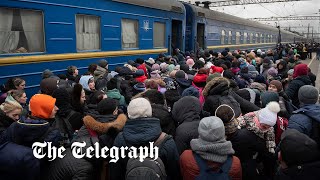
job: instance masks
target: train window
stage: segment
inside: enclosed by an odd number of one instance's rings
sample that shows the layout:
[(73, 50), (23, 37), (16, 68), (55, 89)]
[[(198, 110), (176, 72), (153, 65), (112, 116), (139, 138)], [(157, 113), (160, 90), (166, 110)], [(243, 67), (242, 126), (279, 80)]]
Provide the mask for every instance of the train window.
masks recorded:
[(257, 32), (256, 35), (255, 41), (256, 43), (260, 43), (259, 36), (259, 34)]
[(165, 27), (165, 23), (155, 22), (154, 21), (153, 34), (153, 44), (155, 48), (164, 47), (165, 47), (165, 32), (166, 28)]
[(268, 43), (268, 35), (266, 33), (264, 39), (265, 39), (265, 43)]
[(228, 44), (232, 44), (232, 31), (229, 31), (228, 40)]
[(264, 37), (262, 33), (260, 35), (260, 43), (264, 43)]
[(225, 37), (226, 33), (225, 35), (225, 30), (222, 30), (221, 33), (221, 44), (225, 44)]
[(253, 44), (253, 33), (250, 33), (249, 41), (251, 45), (252, 42)]
[(42, 11), (27, 10), (23, 9), (0, 8), (0, 54), (13, 53), (21, 53), (40, 52), (44, 52), (44, 36), (43, 19), (43, 15)]
[(248, 35), (247, 32), (244, 32), (243, 44), (246, 44), (247, 43), (247, 39)]
[(236, 32), (236, 44), (240, 44), (240, 39), (241, 35), (240, 32)]
[(121, 22), (122, 26), (122, 48), (138, 48), (138, 20), (124, 19), (123, 18)]
[(100, 48), (100, 17), (95, 16), (91, 15), (87, 15), (77, 14), (76, 17), (76, 32), (77, 46), (77, 50), (81, 51), (86, 50), (99, 50)]

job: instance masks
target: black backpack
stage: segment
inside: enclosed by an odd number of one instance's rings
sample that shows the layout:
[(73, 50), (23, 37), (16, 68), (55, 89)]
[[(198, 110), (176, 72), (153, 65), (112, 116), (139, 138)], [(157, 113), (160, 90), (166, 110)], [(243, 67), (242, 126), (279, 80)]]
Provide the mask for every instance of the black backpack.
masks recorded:
[(67, 117), (56, 116), (55, 120), (52, 125), (52, 127), (58, 129), (60, 132), (61, 137), (62, 135), (62, 142), (64, 145), (68, 145), (70, 144), (73, 137), (73, 135), (74, 131), (72, 126), (69, 121), (69, 120), (76, 112), (73, 110), (71, 110)]
[[(139, 162), (139, 158), (129, 159), (127, 163), (126, 174), (126, 180), (152, 180), (156, 179), (161, 180), (165, 180), (167, 176), (165, 166), (159, 156), (156, 160), (148, 157), (146, 158), (145, 158), (143, 162)], [(162, 145), (164, 142), (173, 137), (170, 135), (165, 134), (167, 133), (162, 132), (158, 139), (155, 141), (154, 145), (159, 147), (159, 151), (160, 150)]]
[(213, 171), (211, 167), (208, 166), (206, 160), (202, 159), (199, 155), (194, 152), (193, 153), (194, 157), (199, 167), (200, 171), (199, 177), (198, 175), (195, 179), (196, 180), (213, 180), (211, 179), (218, 180), (228, 180), (230, 179), (229, 175), (229, 171), (231, 167), (232, 163), (232, 156), (228, 156), (228, 157), (226, 161), (220, 168), (217, 172)]

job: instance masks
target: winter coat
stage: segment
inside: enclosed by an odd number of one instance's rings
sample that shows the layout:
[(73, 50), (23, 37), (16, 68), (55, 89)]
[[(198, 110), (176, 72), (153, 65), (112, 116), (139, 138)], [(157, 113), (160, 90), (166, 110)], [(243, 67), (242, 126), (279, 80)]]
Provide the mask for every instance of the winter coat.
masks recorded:
[(190, 96), (186, 96), (177, 101), (173, 106), (172, 115), (173, 118), (177, 124), (175, 139), (179, 154), (182, 154), (183, 151), (191, 148), (190, 145), (190, 141), (193, 139), (198, 138), (199, 134), (198, 133), (198, 129), (199, 123), (201, 119), (200, 118), (201, 108), (199, 100), (195, 97)]
[(306, 105), (295, 111), (293, 113), (289, 120), (288, 127), (290, 129), (295, 129), (304, 134), (305, 134), (314, 140), (319, 144), (320, 142), (320, 131), (319, 127), (320, 119), (320, 105), (316, 104), (309, 104), (311, 105)]
[(147, 80), (147, 76), (143, 75), (141, 76), (139, 76), (134, 79), (138, 82), (144, 83), (145, 80)]
[(259, 107), (249, 101), (246, 100), (241, 97), (233, 91), (230, 88), (230, 86), (229, 81), (225, 81), (217, 85), (216, 84), (218, 83), (218, 79), (215, 79), (208, 82), (203, 91), (203, 95), (204, 95), (206, 100), (205, 101), (203, 108), (203, 110), (210, 112), (214, 111), (213, 110), (212, 107), (219, 107), (212, 104), (216, 102), (216, 97), (213, 96), (215, 95), (225, 96), (229, 95), (233, 97), (239, 104), (242, 112), (243, 114), (259, 110)]
[(52, 142), (52, 146), (54, 146), (59, 147), (61, 138), (60, 133), (58, 130), (51, 127), (50, 126), (49, 122), (46, 121), (41, 119), (22, 119), (13, 123), (12, 123), (5, 133), (5, 137), (6, 141), (13, 142), (17, 144), (22, 145), (29, 147), (31, 147), (34, 142), (41, 142), (45, 141), (48, 142)]
[(27, 147), (10, 142), (6, 142), (4, 143), (0, 143), (0, 174), (1, 180), (34, 180), (39, 178), (40, 174), (40, 161), (36, 158), (34, 157), (32, 149), (29, 147)]
[(299, 107), (300, 103), (298, 98), (298, 92), (300, 88), (301, 87), (305, 85), (311, 85), (311, 81), (309, 77), (305, 75), (304, 76), (300, 76), (294, 79), (289, 83), (288, 87), (285, 91), (288, 96), (292, 101), (293, 105), (296, 105), (294, 106)]
[[(149, 142), (153, 142), (157, 140), (161, 133), (161, 128), (159, 119), (153, 118), (138, 118), (136, 119), (131, 119), (127, 121), (123, 129), (123, 132), (118, 135), (115, 140), (114, 145), (116, 147), (122, 147), (129, 146), (127, 147), (135, 146), (133, 147), (145, 146), (149, 146)], [(164, 142), (159, 150), (159, 158), (163, 161), (165, 166), (168, 179), (179, 179), (180, 175), (179, 166), (179, 157), (176, 146), (173, 139), (169, 139)], [(110, 180), (121, 180), (125, 179), (126, 168), (128, 159), (128, 155), (125, 159), (120, 158), (116, 163), (110, 163), (110, 174), (111, 172)]]
[(320, 176), (320, 161), (317, 161), (315, 162), (304, 164), (297, 166), (290, 167), (286, 169), (281, 169), (277, 172), (275, 176), (275, 180), (303, 180), (301, 179), (310, 180), (318, 180)]
[[(186, 150), (181, 154), (180, 161), (181, 167), (180, 165), (181, 171), (181, 175), (182, 173), (183, 180), (193, 180), (200, 174), (200, 170), (199, 166), (196, 161), (194, 156), (192, 150)], [(242, 171), (240, 161), (236, 156), (233, 156), (232, 160), (232, 164), (228, 174), (233, 180), (241, 180), (242, 178)], [(207, 161), (208, 166), (212, 167), (213, 171), (221, 166), (221, 163), (211, 162), (212, 161)]]
[(258, 163), (257, 165), (256, 159), (253, 158), (256, 153), (260, 156), (262, 160), (268, 160), (272, 159), (273, 155), (269, 153), (267, 148), (266, 147), (266, 141), (256, 135), (252, 132), (246, 129), (240, 129), (231, 135), (227, 137), (227, 141), (228, 140), (232, 142), (232, 146), (235, 152), (235, 154), (234, 155), (240, 159), (242, 170), (242, 175), (243, 179), (259, 179), (259, 177), (256, 170)]
[(9, 117), (0, 109), (0, 135), (14, 122), (15, 122), (14, 120)]
[(181, 96), (184, 90), (191, 86), (192, 82), (192, 81), (187, 79), (181, 78), (177, 78), (176, 80), (176, 84), (178, 85), (177, 89), (180, 95)]
[(153, 104), (151, 105), (152, 109), (152, 116), (159, 119), (162, 131), (173, 136), (175, 136), (175, 130), (176, 132), (174, 121), (171, 115), (171, 114), (166, 107), (160, 104)]
[(119, 105), (122, 106), (126, 106), (126, 102), (124, 96), (121, 95), (119, 90), (117, 89), (111, 89), (113, 90), (108, 90), (106, 94), (108, 98), (110, 98), (115, 99), (119, 101)]
[[(96, 159), (92, 159), (82, 158), (78, 159), (73, 156), (69, 147), (66, 151), (66, 156), (61, 159), (59, 158), (52, 162), (49, 168), (48, 175), (47, 173), (48, 180), (59, 180), (63, 179), (67, 180), (72, 179), (84, 179), (89, 180), (95, 178), (96, 174), (101, 173), (97, 170), (99, 170), (101, 161), (93, 161)], [(111, 132), (109, 135), (108, 130), (112, 127), (120, 131), (124, 125), (126, 121), (126, 116), (122, 114), (117, 117), (112, 115), (98, 115), (95, 120), (92, 116), (84, 116), (84, 125), (78, 132), (77, 136), (73, 141), (79, 142), (83, 140), (86, 142), (90, 142), (90, 136), (89, 130), (92, 131), (98, 135), (100, 148), (106, 146), (110, 149), (113, 144), (114, 138), (118, 135)], [(92, 144), (88, 145), (92, 147)]]

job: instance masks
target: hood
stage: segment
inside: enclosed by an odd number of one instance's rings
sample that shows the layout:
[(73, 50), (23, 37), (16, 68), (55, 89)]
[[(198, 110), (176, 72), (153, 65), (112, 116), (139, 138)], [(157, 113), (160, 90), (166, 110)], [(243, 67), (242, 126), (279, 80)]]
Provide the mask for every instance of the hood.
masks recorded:
[(107, 97), (110, 98), (120, 100), (121, 96), (121, 95), (118, 89), (111, 89), (113, 90), (108, 90), (107, 93)]
[(172, 121), (171, 115), (165, 107), (164, 105), (158, 104), (153, 104), (151, 105), (152, 109), (152, 116), (156, 118), (159, 118), (160, 119), (160, 123), (161, 127), (163, 127), (168, 126), (171, 122), (169, 121)]
[(300, 113), (304, 114), (313, 119), (319, 122), (320, 124), (320, 105), (318, 104), (313, 104), (311, 105), (306, 105), (295, 111), (292, 113)]
[(50, 127), (50, 123), (46, 121), (41, 119), (37, 120), (31, 119), (23, 119), (14, 123), (8, 128), (7, 133), (7, 138), (11, 140), (11, 141), (21, 145), (25, 145), (26, 146), (31, 147), (33, 143), (37, 141), (47, 132)]
[(96, 80), (101, 77), (105, 75), (107, 72), (107, 70), (106, 69), (101, 67), (102, 66), (97, 66), (97, 68), (94, 72), (94, 79)]
[(86, 76), (82, 76), (80, 79), (79, 84), (81, 84), (83, 88), (84, 89), (90, 91), (89, 84), (88, 83), (91, 78), (93, 78), (93, 76), (89, 75), (84, 75)]
[(251, 83), (250, 88), (253, 89), (257, 89), (261, 92), (265, 92), (266, 90), (266, 84), (256, 82), (252, 82), (254, 83)]
[(219, 94), (220, 94), (226, 90), (228, 90), (230, 85), (230, 81), (227, 79), (223, 77), (217, 77), (207, 83), (202, 92), (205, 98), (206, 97), (210, 95)]
[(147, 144), (154, 141), (158, 138), (162, 131), (160, 125), (160, 120), (155, 118), (138, 118), (136, 119), (132, 119), (127, 121), (124, 127), (123, 132), (123, 136), (127, 143), (134, 146), (137, 145), (142, 145)]
[(124, 114), (120, 114), (118, 117), (111, 115), (100, 115), (96, 117), (96, 119), (90, 116), (85, 116), (83, 119), (84, 125), (86, 126), (83, 126), (96, 132), (100, 134), (105, 134), (111, 127), (115, 128), (120, 131), (124, 126), (127, 120), (127, 118)]
[(187, 88), (187, 87), (191, 86), (192, 81), (188, 79), (181, 78), (177, 78), (176, 81), (179, 85), (180, 86), (183, 88)]
[(252, 75), (249, 73), (241, 73), (240, 71), (239, 75), (244, 79), (247, 81), (250, 81), (252, 79)]
[(191, 96), (185, 96), (174, 103), (172, 112), (172, 116), (174, 120), (180, 124), (184, 122), (186, 122), (199, 121), (200, 119), (201, 107), (199, 99), (195, 97)]
[(309, 76), (305, 75), (301, 76), (299, 76), (293, 80), (299, 80), (303, 82), (304, 82), (305, 85), (310, 85), (311, 84), (311, 80), (310, 80)]

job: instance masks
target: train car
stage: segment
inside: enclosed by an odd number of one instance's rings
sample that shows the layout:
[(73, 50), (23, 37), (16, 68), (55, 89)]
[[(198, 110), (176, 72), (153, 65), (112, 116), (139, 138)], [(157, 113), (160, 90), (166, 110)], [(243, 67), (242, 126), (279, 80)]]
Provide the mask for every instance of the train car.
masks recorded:
[(28, 94), (33, 94), (37, 92), (41, 78), (42, 70), (49, 69), (56, 74), (64, 74), (67, 66), (76, 65), (82, 74), (90, 63), (96, 63), (98, 59), (107, 58), (111, 69), (118, 65), (122, 64), (130, 59), (155, 57), (160, 53), (170, 53), (172, 45), (184, 51), (185, 15), (186, 17), (185, 9), (182, 3), (174, 0), (93, 0), (88, 1), (70, 0), (0, 0), (0, 83), (2, 84), (9, 78), (16, 77), (20, 77), (26, 80), (27, 84), (26, 90)]
[[(187, 51), (197, 51), (197, 49), (208, 49), (221, 52), (223, 50), (227, 47), (231, 49), (256, 49), (258, 48), (263, 49), (274, 48), (278, 41), (279, 29), (266, 25), (234, 16), (212, 10), (197, 6), (188, 3), (184, 3), (186, 11), (186, 41), (185, 46)], [(282, 36), (281, 43), (293, 43), (296, 38), (300, 40), (298, 35), (285, 31), (281, 30)]]

